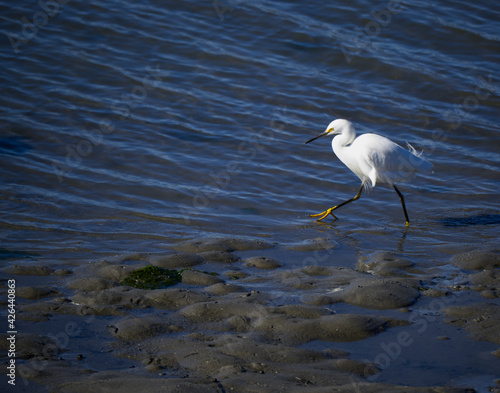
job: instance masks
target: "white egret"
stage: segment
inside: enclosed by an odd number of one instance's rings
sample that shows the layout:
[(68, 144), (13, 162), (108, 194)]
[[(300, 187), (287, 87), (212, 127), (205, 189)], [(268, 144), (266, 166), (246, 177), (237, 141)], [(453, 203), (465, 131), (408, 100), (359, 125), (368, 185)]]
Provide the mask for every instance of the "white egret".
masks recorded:
[(343, 119), (336, 119), (330, 123), (324, 132), (306, 142), (308, 143), (326, 135), (336, 135), (332, 141), (332, 148), (337, 157), (355, 174), (361, 179), (362, 183), (358, 193), (352, 198), (326, 210), (322, 213), (310, 215), (312, 217), (319, 217), (318, 221), (322, 220), (331, 213), (334, 218), (333, 211), (359, 198), (364, 187), (374, 187), (377, 182), (391, 185), (399, 196), (406, 220), (406, 226), (410, 225), (403, 195), (396, 186), (394, 182), (404, 182), (409, 180), (415, 172), (431, 171), (433, 165), (422, 158), (409, 143), (407, 150), (383, 136), (371, 133), (361, 135), (356, 138), (356, 132), (351, 122)]

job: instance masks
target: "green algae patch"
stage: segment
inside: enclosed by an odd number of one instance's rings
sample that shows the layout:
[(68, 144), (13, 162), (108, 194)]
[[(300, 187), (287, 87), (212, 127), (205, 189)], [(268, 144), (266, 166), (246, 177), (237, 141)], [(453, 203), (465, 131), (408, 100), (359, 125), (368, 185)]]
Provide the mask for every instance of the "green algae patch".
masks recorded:
[(148, 265), (148, 266), (133, 271), (122, 280), (120, 284), (142, 289), (159, 289), (171, 286), (181, 282), (182, 278), (182, 271), (168, 269), (156, 266)]
[[(162, 289), (176, 284), (180, 282), (197, 285), (210, 285), (223, 281), (215, 278), (210, 280), (208, 277), (217, 276), (218, 273), (209, 272), (188, 268), (177, 270), (173, 270), (161, 267), (150, 265), (133, 271), (124, 278), (121, 282), (121, 284), (141, 289)], [(189, 277), (183, 277), (183, 272), (186, 272), (185, 276), (189, 273)]]

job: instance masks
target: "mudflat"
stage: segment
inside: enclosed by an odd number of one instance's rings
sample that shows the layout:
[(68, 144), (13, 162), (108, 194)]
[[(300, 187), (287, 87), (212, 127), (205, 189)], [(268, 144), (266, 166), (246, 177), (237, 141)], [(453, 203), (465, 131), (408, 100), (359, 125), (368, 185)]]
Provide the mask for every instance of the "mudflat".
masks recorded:
[[(500, 306), (493, 301), (498, 299), (499, 267), (497, 250), (480, 250), (453, 256), (451, 263), (469, 273), (467, 282), (457, 285), (447, 281), (436, 285), (436, 277), (425, 271), (417, 271), (409, 259), (393, 253), (376, 253), (370, 260), (359, 263), (355, 269), (310, 263), (290, 268), (279, 256), (280, 247), (258, 240), (224, 238), (186, 242), (163, 254), (126, 254), (98, 261), (64, 264), (57, 260), (53, 265), (21, 264), (4, 268), (2, 277), (16, 278), (18, 335), (16, 347), (17, 385), (32, 391), (69, 392), (324, 392), (474, 392), (465, 385), (429, 386), (423, 379), (422, 386), (407, 386), (377, 381), (386, 368), (399, 368), (401, 373), (408, 372), (397, 362), (406, 348), (406, 358), (417, 334), (429, 343), (429, 358), (436, 343), (459, 338), (438, 336), (424, 324), (439, 323), (465, 330), (470, 339), (500, 344)], [(179, 273), (179, 282), (148, 289), (137, 288), (123, 280), (146, 266), (157, 268), (157, 272), (173, 269)], [(388, 337), (378, 353), (368, 350), (363, 359), (353, 357), (343, 346), (352, 343), (359, 349), (365, 342), (383, 334)], [(325, 245), (313, 242), (304, 249), (294, 245), (291, 249), (312, 253)], [(495, 347), (482, 357), (498, 363), (500, 351)], [(460, 304), (458, 293), (474, 293)], [(491, 378), (491, 391), (498, 391), (498, 382)], [(8, 340), (1, 340), (3, 349), (7, 349)]]

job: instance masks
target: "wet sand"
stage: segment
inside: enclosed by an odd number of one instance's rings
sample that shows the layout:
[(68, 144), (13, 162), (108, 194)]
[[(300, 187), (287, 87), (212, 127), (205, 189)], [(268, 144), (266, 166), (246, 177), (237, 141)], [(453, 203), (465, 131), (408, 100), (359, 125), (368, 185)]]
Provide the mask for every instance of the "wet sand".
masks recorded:
[[(18, 331), (16, 343), (17, 376), (15, 389), (56, 392), (157, 392), (471, 392), (474, 387), (463, 383), (431, 386), (424, 379), (419, 387), (379, 382), (379, 376), (390, 367), (403, 374), (410, 371), (397, 363), (418, 337), (427, 343), (430, 357), (434, 346), (441, 342), (462, 339), (451, 335), (436, 337), (428, 324), (440, 321), (451, 329), (458, 326), (473, 341), (491, 343), (491, 350), (481, 355), (486, 363), (500, 364), (500, 308), (498, 304), (500, 265), (498, 249), (479, 249), (457, 254), (450, 261), (455, 268), (454, 279), (439, 277), (435, 272), (416, 269), (410, 259), (391, 253), (376, 253), (367, 261), (360, 261), (355, 268), (335, 266), (317, 255), (329, 247), (321, 240), (291, 246), (287, 249), (307, 255), (304, 264), (291, 266), (276, 256), (287, 254), (281, 246), (251, 239), (224, 238), (185, 242), (164, 254), (126, 254), (102, 260), (47, 264), (25, 263), (2, 269), (3, 299), (7, 299), (7, 279), (16, 279), (16, 304)], [(122, 280), (131, 272), (149, 265), (170, 269), (184, 269), (181, 283), (162, 289), (140, 289), (122, 285)], [(348, 345), (358, 348), (384, 334), (385, 352), (369, 350), (359, 359), (343, 348)], [(500, 373), (488, 380), (490, 391), (499, 391)], [(6, 351), (8, 342), (4, 339), (2, 345)]]

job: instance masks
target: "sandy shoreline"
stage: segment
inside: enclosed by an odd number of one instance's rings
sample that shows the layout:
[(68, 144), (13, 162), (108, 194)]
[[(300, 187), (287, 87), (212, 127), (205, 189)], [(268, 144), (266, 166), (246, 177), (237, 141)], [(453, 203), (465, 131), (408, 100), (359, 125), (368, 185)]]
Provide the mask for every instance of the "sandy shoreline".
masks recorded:
[[(408, 258), (388, 253), (378, 253), (356, 269), (329, 266), (327, 261), (318, 262), (317, 252), (325, 248), (325, 243), (315, 242), (294, 246), (295, 250), (310, 254), (309, 264), (290, 268), (268, 251), (276, 246), (262, 241), (243, 239), (209, 239), (184, 243), (165, 255), (133, 254), (73, 265), (25, 263), (6, 267), (2, 270), (3, 299), (7, 298), (7, 279), (16, 279), (16, 316), (19, 329), (16, 344), (17, 379), (11, 391), (94, 392), (131, 391), (196, 392), (470, 392), (467, 386), (439, 386), (407, 387), (378, 382), (378, 374), (390, 365), (394, 367), (403, 350), (410, 347), (417, 334), (428, 335), (429, 347), (454, 337), (434, 337), (426, 326), (438, 319), (450, 325), (463, 328), (472, 339), (497, 344), (486, 356), (486, 361), (499, 363), (500, 317), (499, 295), (500, 261), (497, 250), (475, 250), (452, 257), (451, 263), (463, 272), (464, 279), (461, 285), (438, 279), (428, 272), (416, 271)], [(148, 265), (172, 269), (193, 269), (182, 271), (182, 282), (167, 288), (151, 290), (134, 288), (119, 284), (128, 273)], [(335, 348), (335, 343), (354, 343), (376, 337), (385, 332), (392, 339), (384, 342), (385, 350), (366, 354), (365, 360), (353, 359), (348, 351)], [(474, 293), (474, 302), (457, 303), (457, 293)], [(499, 381), (491, 377), (491, 391), (499, 391)], [(240, 258), (246, 251), (254, 251), (255, 256)], [(1, 363), (7, 365), (8, 357), (4, 356)], [(7, 340), (1, 340), (6, 351)]]

